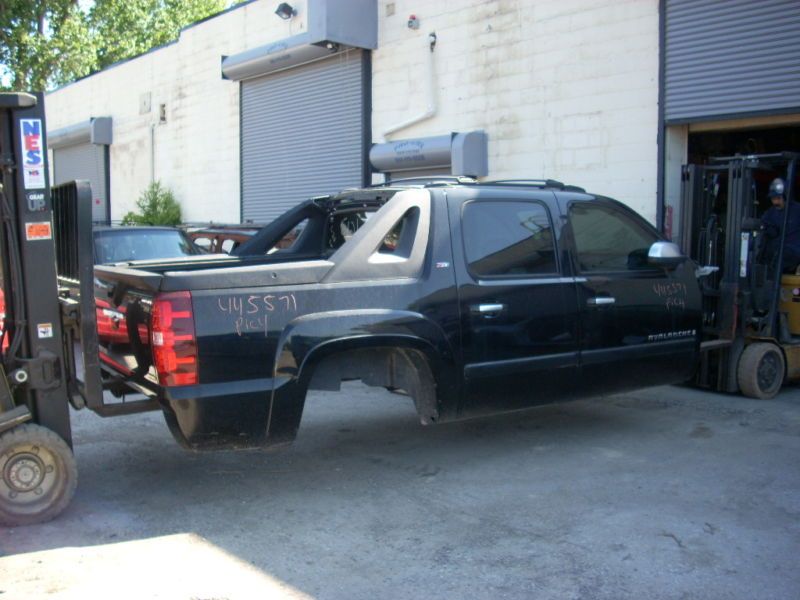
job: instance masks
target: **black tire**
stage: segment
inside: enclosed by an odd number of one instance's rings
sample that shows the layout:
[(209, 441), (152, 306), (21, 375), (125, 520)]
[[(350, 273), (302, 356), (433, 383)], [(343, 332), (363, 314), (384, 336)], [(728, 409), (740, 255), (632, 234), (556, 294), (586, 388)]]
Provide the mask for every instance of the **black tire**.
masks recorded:
[(67, 507), (73, 496), (77, 485), (77, 468), (72, 451), (62, 438), (47, 428), (33, 424), (24, 424), (0, 435), (0, 524), (12, 526), (40, 523), (53, 519)]
[(780, 391), (784, 378), (786, 369), (784, 356), (779, 347), (771, 343), (758, 342), (748, 345), (744, 350), (739, 360), (737, 371), (737, 378), (739, 386), (743, 394), (751, 398), (760, 399), (771, 399)]

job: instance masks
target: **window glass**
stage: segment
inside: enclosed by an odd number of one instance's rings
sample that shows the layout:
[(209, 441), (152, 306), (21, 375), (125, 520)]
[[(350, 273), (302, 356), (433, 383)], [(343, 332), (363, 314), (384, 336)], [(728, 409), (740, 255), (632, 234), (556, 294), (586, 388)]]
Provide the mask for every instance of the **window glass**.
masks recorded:
[(222, 241), (221, 248), (222, 252), (230, 253), (232, 249), (236, 246), (236, 241), (232, 239), (226, 239)]
[(520, 276), (556, 273), (557, 269), (552, 228), (546, 207), (538, 203), (518, 201), (479, 201), (466, 204), (463, 214), (463, 238), (468, 265), (471, 272), (477, 277), (506, 276)]
[(645, 224), (637, 222), (635, 217), (625, 212), (608, 206), (586, 203), (573, 203), (569, 211), (569, 218), (575, 243), (579, 271), (621, 271), (653, 268), (647, 264), (647, 256), (650, 246), (659, 239)]
[(378, 252), (391, 254), (396, 252), (408, 218), (404, 217), (399, 221), (385, 237)]
[(379, 249), (380, 253), (397, 255), (410, 256), (413, 241), (419, 217), (419, 209), (415, 207), (407, 211), (399, 221), (394, 226), (385, 237)]
[(118, 229), (96, 230), (94, 234), (95, 256), (98, 264), (139, 260), (165, 259), (198, 254), (203, 251), (178, 230), (158, 230), (132, 227)]

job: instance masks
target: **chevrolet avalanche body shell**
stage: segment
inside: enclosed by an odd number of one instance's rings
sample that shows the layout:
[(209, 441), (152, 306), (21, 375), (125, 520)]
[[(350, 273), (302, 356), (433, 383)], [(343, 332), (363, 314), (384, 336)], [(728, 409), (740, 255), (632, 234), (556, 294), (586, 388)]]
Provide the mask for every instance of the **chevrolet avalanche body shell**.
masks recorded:
[(341, 381), (354, 379), (410, 395), (424, 424), (688, 380), (697, 362), (700, 339), (700, 296), (692, 262), (653, 257), (662, 237), (643, 219), (619, 202), (551, 181), (536, 183), (445, 183), (360, 189), (311, 200), (290, 210), (237, 249), (237, 257), (203, 257), (96, 268), (97, 296), (124, 314), (131, 340), (102, 347), (102, 359), (108, 375), (157, 398), (172, 432), (180, 443), (193, 448), (265, 446), (292, 442), (299, 427), (307, 389), (338, 390)]

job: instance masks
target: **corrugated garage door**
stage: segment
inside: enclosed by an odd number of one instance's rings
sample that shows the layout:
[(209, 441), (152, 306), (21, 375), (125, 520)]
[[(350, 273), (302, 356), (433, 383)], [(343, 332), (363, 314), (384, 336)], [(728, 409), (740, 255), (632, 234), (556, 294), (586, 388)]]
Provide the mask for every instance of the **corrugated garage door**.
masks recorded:
[(269, 222), (288, 208), (312, 196), (335, 192), (345, 187), (362, 185), (364, 174), (364, 80), (361, 51), (350, 51), (333, 57), (259, 78), (241, 82), (241, 140), (242, 218), (256, 222)]
[(90, 181), (93, 197), (93, 221), (98, 222), (107, 222), (107, 200), (105, 154), (105, 146), (90, 144), (79, 144), (53, 149), (54, 185), (77, 179), (86, 179)]
[(706, 0), (665, 0), (665, 118), (668, 124), (709, 118), (800, 109), (800, 9), (797, 0)]

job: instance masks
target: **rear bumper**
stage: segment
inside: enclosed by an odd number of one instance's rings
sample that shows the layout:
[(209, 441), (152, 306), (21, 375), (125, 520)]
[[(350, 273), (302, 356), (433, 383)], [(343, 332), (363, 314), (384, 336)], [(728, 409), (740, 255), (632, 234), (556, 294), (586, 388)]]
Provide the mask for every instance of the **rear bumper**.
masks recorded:
[(276, 435), (274, 431), (270, 435), (270, 419), (274, 392), (276, 388), (275, 382), (272, 378), (243, 381), (162, 388), (159, 396), (170, 431), (182, 446), (195, 450), (238, 449), (256, 448), (286, 443), (285, 436)]

